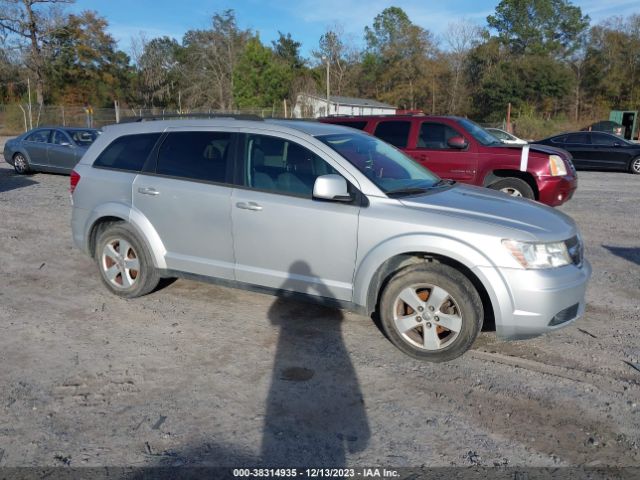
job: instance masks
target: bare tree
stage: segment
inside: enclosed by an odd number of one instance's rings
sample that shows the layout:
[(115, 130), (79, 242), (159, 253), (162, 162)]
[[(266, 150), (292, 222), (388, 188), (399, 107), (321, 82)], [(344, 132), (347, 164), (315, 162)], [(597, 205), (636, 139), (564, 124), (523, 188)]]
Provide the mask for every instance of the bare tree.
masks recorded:
[(359, 54), (354, 46), (350, 38), (345, 35), (343, 27), (338, 24), (327, 28), (324, 34), (320, 37), (318, 50), (314, 50), (312, 54), (318, 61), (321, 65), (325, 66), (329, 61), (330, 79), (330, 90), (338, 95), (342, 95), (348, 81), (348, 75), (350, 66), (357, 62)]
[(464, 86), (463, 81), (464, 71), (470, 50), (481, 41), (481, 28), (465, 19), (461, 21), (450, 23), (447, 29), (443, 35), (443, 39), (446, 46), (451, 79), (449, 83), (449, 99), (447, 109), (449, 114), (456, 114), (461, 103), (462, 90)]
[(34, 76), (37, 102), (42, 105), (44, 101), (45, 76), (48, 41), (54, 33), (62, 27), (60, 5), (73, 3), (74, 0), (0, 0), (0, 31), (10, 39), (14, 40), (18, 46), (24, 50), (24, 63)]
[(190, 107), (207, 106), (223, 110), (232, 110), (234, 105), (233, 96), (233, 82), (235, 68), (245, 44), (252, 34), (249, 30), (240, 30), (237, 25), (235, 14), (232, 9), (213, 16), (211, 30), (194, 30), (187, 32), (183, 43), (185, 50), (182, 72), (182, 81), (184, 85), (186, 105)]

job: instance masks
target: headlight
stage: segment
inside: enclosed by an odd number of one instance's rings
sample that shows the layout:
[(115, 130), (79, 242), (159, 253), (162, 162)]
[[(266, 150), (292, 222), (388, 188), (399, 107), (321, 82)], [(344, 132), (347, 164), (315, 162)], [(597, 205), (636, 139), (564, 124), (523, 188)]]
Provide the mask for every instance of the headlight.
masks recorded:
[(510, 252), (515, 259), (526, 269), (541, 269), (565, 266), (571, 264), (572, 260), (567, 249), (565, 242), (535, 243), (522, 242), (511, 240), (503, 240), (503, 244)]
[(567, 175), (567, 171), (565, 163), (561, 157), (557, 155), (549, 155), (549, 170), (552, 176), (562, 176)]

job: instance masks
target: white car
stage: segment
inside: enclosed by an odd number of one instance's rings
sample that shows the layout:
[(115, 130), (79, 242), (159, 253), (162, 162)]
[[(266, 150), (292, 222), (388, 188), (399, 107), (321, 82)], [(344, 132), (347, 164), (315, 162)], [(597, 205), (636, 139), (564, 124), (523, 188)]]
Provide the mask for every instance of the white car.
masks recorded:
[(503, 130), (496, 128), (486, 128), (487, 131), (499, 139), (502, 143), (514, 145), (525, 145), (529, 143), (525, 140), (521, 139)]

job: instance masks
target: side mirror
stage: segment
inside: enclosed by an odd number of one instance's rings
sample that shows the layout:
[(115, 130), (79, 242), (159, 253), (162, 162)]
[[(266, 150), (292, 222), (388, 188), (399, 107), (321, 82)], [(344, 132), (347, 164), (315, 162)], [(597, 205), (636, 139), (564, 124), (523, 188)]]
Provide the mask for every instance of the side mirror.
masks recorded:
[(352, 198), (348, 191), (347, 182), (342, 176), (335, 174), (321, 175), (315, 180), (313, 192), (313, 197), (317, 199), (344, 202), (348, 202), (352, 201)]
[(464, 149), (468, 146), (468, 142), (461, 136), (455, 136), (450, 138), (449, 138), (447, 142), (448, 146), (455, 149)]

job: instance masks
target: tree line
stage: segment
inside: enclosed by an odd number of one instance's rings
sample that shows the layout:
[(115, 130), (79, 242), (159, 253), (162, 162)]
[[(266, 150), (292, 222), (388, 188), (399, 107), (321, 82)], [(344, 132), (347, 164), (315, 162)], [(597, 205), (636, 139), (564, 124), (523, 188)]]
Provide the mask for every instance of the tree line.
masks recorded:
[(208, 28), (187, 31), (180, 42), (170, 37), (147, 38), (142, 34), (133, 40), (129, 54), (122, 52), (108, 30), (108, 22), (97, 12), (66, 13), (65, 6), (74, 0), (0, 0), (0, 103), (24, 103), (30, 87), (37, 104), (112, 106), (114, 101), (136, 108), (160, 108), (178, 111), (201, 108), (227, 111), (254, 108), (280, 109), (285, 100), (292, 107), (300, 93), (321, 94), (326, 91), (326, 69), (329, 65), (329, 86), (332, 94), (376, 99), (409, 110), (421, 110), (428, 113), (464, 115), (482, 122), (499, 122), (505, 117), (507, 103), (511, 103), (516, 118), (561, 119), (576, 123), (608, 116), (609, 109), (640, 109), (640, 15), (610, 18), (596, 25), (568, 0), (502, 0), (481, 27), (464, 20), (453, 22), (439, 38), (413, 22), (401, 8), (390, 7), (377, 14), (363, 31), (363, 42), (356, 42), (338, 26), (328, 27), (307, 59), (300, 54), (301, 44), (288, 33), (278, 32), (278, 39), (266, 45), (255, 31), (241, 28), (233, 9), (215, 13)]

